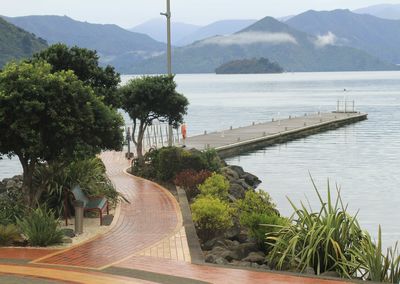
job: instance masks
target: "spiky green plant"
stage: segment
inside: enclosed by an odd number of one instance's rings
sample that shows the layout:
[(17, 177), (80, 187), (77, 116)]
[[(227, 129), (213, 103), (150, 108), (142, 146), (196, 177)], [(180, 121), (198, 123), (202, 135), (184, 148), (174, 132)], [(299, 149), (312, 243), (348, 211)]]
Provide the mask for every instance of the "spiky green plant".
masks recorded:
[(360, 247), (355, 247), (350, 251), (352, 258), (349, 262), (357, 270), (357, 274), (361, 279), (377, 282), (400, 283), (400, 256), (397, 248), (398, 244), (397, 242), (393, 248), (388, 248), (385, 256), (382, 249), (382, 237), (381, 228), (379, 225), (378, 238), (376, 242), (374, 242), (369, 234), (365, 234)]
[(68, 195), (70, 189), (76, 185), (80, 185), (88, 196), (105, 196), (112, 205), (116, 205), (121, 198), (127, 201), (122, 195), (117, 192), (114, 186), (106, 174), (105, 166), (99, 158), (91, 158), (72, 162), (66, 165), (62, 163), (52, 163), (51, 165), (43, 164), (36, 169), (34, 178), (36, 187), (42, 189), (43, 195), (39, 201), (42, 203), (46, 203), (50, 208), (55, 209), (57, 214), (62, 215), (61, 213), (64, 208), (64, 201)]
[(311, 208), (308, 210), (302, 202), (300, 208), (296, 207), (293, 202), (289, 200), (295, 212), (291, 218), (291, 222), (287, 225), (282, 227), (278, 232), (273, 232), (267, 235), (267, 243), (271, 245), (272, 249), (268, 257), (270, 261), (278, 270), (288, 266), (304, 271), (308, 267), (312, 267), (317, 275), (327, 271), (336, 271), (345, 277), (351, 277), (354, 273), (354, 268), (346, 264), (350, 257), (349, 250), (354, 247), (359, 247), (363, 237), (363, 233), (357, 221), (356, 216), (351, 216), (347, 211), (347, 206), (344, 205), (341, 197), (339, 188), (337, 186), (337, 199), (332, 201), (330, 185), (328, 180), (327, 201), (324, 201), (312, 178), (311, 178), (313, 186), (320, 202), (321, 208), (319, 211), (313, 212)]
[(390, 259), (390, 263), (389, 268), (387, 281), (391, 283), (400, 283), (400, 253), (398, 245), (398, 242), (396, 242), (393, 248), (389, 248), (388, 251), (388, 258)]
[(351, 249), (351, 254), (352, 258), (350, 262), (357, 270), (361, 278), (367, 280), (371, 280), (377, 282), (381, 282), (385, 279), (387, 272), (389, 268), (389, 264), (382, 251), (381, 228), (379, 225), (378, 240), (376, 245), (369, 234), (366, 234), (362, 240), (360, 247), (355, 247)]
[(59, 226), (59, 220), (55, 216), (54, 210), (50, 210), (45, 207), (40, 207), (40, 206), (30, 212), (25, 218), (17, 220), (17, 223), (21, 230), (23, 234), (27, 239), (31, 246), (36, 246), (45, 247), (51, 245), (61, 243), (63, 238), (63, 233)]

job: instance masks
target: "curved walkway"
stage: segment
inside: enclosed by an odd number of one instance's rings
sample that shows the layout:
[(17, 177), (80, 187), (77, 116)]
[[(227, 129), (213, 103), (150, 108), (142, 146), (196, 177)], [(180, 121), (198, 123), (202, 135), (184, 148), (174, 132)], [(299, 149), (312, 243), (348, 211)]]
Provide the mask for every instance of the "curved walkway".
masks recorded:
[(0, 275), (14, 275), (18, 277), (27, 276), (33, 278), (39, 278), (71, 283), (204, 283), (295, 283), (314, 284), (319, 283), (330, 284), (343, 282), (332, 280), (328, 280), (242, 269), (230, 268), (207, 265), (196, 265), (190, 263), (190, 257), (180, 209), (176, 200), (167, 190), (156, 184), (149, 181), (126, 174), (124, 170), (129, 166), (122, 153), (108, 152), (101, 155), (107, 169), (107, 173), (117, 188), (130, 202), (121, 204), (117, 212), (110, 230), (106, 233), (84, 243), (68, 249), (60, 251), (25, 249), (0, 249)]
[(121, 152), (107, 152), (102, 155), (102, 159), (106, 166), (108, 175), (115, 185), (119, 192), (123, 194), (130, 203), (125, 202), (121, 204), (119, 213), (112, 225), (112, 228), (105, 234), (100, 236), (95, 239), (78, 246), (35, 261), (34, 263), (69, 266), (75, 266), (88, 268), (103, 269), (132, 256), (161, 241), (165, 238), (170, 237), (180, 230), (182, 222), (181, 221), (179, 206), (173, 196), (167, 191), (161, 187), (151, 182), (126, 174), (124, 170), (130, 165)]

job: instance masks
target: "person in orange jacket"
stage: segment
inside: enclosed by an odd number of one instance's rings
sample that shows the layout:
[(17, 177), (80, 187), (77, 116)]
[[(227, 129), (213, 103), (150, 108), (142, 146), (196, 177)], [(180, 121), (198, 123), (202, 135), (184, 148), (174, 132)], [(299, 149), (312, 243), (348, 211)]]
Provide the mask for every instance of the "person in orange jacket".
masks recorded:
[(185, 123), (184, 122), (181, 126), (181, 132), (183, 140), (183, 145), (184, 147), (186, 143), (187, 131), (187, 127)]

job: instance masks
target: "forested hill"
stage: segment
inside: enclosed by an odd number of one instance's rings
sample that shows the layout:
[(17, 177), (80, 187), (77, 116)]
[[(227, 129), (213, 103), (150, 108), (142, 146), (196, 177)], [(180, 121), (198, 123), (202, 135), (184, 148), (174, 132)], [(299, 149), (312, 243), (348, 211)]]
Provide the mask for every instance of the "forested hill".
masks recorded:
[(380, 60), (394, 64), (400, 64), (400, 20), (391, 20), (378, 18), (370, 15), (362, 15), (354, 13), (348, 10), (336, 10), (332, 11), (308, 11), (292, 18), (284, 23), (294, 28), (317, 37), (324, 41), (341, 46), (347, 46), (362, 50), (373, 56), (379, 58)]
[(165, 49), (165, 44), (152, 39), (147, 35), (128, 31), (116, 25), (108, 24), (94, 24), (86, 22), (78, 21), (66, 16), (26, 16), (7, 18), (5, 19), (17, 26), (35, 34), (47, 40), (49, 44), (62, 43), (72, 46), (76, 45), (80, 47), (96, 50), (100, 56), (102, 64), (109, 64), (115, 66), (119, 71), (126, 62), (130, 63), (162, 53)]
[(4, 20), (5, 19), (0, 18), (0, 68), (4, 67), (4, 64), (11, 60), (20, 59), (29, 57), (33, 54), (47, 47), (46, 41), (11, 24)]

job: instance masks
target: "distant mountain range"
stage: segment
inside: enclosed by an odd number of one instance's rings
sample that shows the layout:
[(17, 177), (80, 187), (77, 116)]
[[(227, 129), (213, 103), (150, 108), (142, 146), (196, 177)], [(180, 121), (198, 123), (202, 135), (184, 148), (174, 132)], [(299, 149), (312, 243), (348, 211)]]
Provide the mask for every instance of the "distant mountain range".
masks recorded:
[(389, 19), (400, 20), (400, 4), (383, 4), (379, 5), (376, 5), (354, 10), (355, 13), (362, 14), (367, 14), (386, 19)]
[(181, 39), (177, 44), (179, 46), (183, 46), (188, 45), (200, 40), (219, 35), (230, 35), (243, 29), (251, 25), (257, 21), (255, 20), (222, 20), (210, 24), (201, 28), (194, 32)]
[(97, 50), (101, 58), (101, 62), (116, 65), (120, 62), (128, 60), (132, 62), (137, 62), (141, 60), (164, 52), (165, 48), (165, 44), (157, 41), (144, 34), (130, 32), (116, 25), (109, 25), (93, 24), (74, 20), (66, 16), (28, 16), (24, 17), (2, 17), (9, 22), (40, 37), (45, 39), (51, 44), (60, 42), (71, 46), (75, 45), (86, 48)]
[[(128, 30), (135, 32), (146, 34), (158, 41), (165, 43), (167, 42), (166, 34), (166, 20), (162, 18), (157, 19), (153, 19), (134, 27)], [(172, 22), (171, 26), (173, 31), (172, 42), (173, 45), (179, 45), (179, 42), (184, 38), (197, 31), (203, 27), (200, 26), (177, 22)]]
[(34, 35), (23, 30), (15, 26), (0, 18), (0, 68), (4, 66), (4, 64), (11, 60), (17, 59), (28, 58), (33, 54), (47, 47), (47, 43), (44, 39), (38, 38)]
[(333, 11), (309, 11), (292, 18), (285, 22), (291, 27), (326, 40), (330, 40), (334, 44), (344, 46), (348, 46), (363, 50), (380, 59), (395, 64), (400, 64), (400, 20), (390, 20), (378, 18), (370, 15), (359, 14), (353, 13), (348, 10), (335, 10)]
[[(184, 46), (209, 37), (220, 35), (229, 35), (239, 31), (247, 27), (256, 22), (256, 20), (223, 20), (215, 22), (205, 26), (198, 26), (184, 23), (172, 22), (172, 44), (176, 46)], [(128, 30), (135, 32), (146, 34), (158, 41), (166, 43), (166, 23), (164, 19), (153, 19)]]
[[(175, 48), (173, 56), (174, 73), (209, 73), (222, 64), (233, 60), (265, 57), (272, 61), (277, 62), (287, 71), (332, 71), (381, 70), (396, 69), (394, 65), (386, 63), (372, 56), (365, 52), (351, 47), (337, 46), (321, 37), (312, 36), (291, 27), (270, 17), (266, 17), (247, 28), (233, 35), (212, 37), (181, 48)], [(134, 73), (161, 73), (165, 71), (165, 55), (147, 59), (139, 65), (132, 64), (128, 70)]]
[[(343, 9), (330, 12), (320, 12), (310, 11), (294, 17), (283, 23), (271, 17), (267, 17), (259, 21), (249, 20), (236, 20), (220, 21), (199, 29), (191, 34), (180, 40), (181, 44), (192, 42), (186, 46), (173, 48), (173, 71), (177, 73), (213, 73), (217, 67), (227, 62), (240, 59), (265, 58), (278, 63), (287, 71), (344, 71), (367, 70), (392, 70), (398, 68), (392, 63), (398, 63), (400, 57), (398, 49), (400, 33), (399, 21), (386, 20), (367, 15), (359, 15)], [(50, 44), (58, 42), (97, 50), (101, 58), (101, 63), (114, 65), (120, 73), (166, 73), (165, 43), (159, 42), (144, 34), (129, 31), (114, 25), (103, 25), (77, 21), (65, 16), (29, 16), (4, 19), (46, 40)], [(165, 31), (165, 21), (161, 30)], [(0, 44), (4, 41), (0, 36)], [(7, 58), (13, 58), (9, 53)]]

